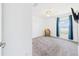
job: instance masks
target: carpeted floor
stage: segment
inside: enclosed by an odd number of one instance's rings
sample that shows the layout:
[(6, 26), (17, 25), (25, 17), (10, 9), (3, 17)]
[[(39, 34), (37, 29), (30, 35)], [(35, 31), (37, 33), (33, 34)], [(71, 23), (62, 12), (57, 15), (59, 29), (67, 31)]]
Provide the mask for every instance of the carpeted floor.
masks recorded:
[(53, 37), (38, 37), (33, 39), (32, 40), (32, 46), (33, 44), (32, 49), (32, 55), (35, 56), (77, 56), (78, 54), (78, 48), (77, 44), (74, 43), (67, 40), (60, 39)]

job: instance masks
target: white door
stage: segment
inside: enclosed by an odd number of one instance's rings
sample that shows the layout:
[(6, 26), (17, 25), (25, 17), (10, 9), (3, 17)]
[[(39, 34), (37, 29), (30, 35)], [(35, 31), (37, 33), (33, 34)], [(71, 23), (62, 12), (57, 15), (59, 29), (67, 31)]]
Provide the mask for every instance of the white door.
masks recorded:
[(2, 29), (2, 20), (1, 15), (2, 17), (2, 11), (1, 13), (2, 9), (1, 4), (0, 2), (0, 57), (2, 53), (1, 43), (2, 39), (2, 31), (1, 33)]
[(31, 12), (32, 8), (31, 10), (31, 4), (26, 3), (22, 4), (24, 3), (5, 3), (2, 5), (3, 9), (2, 12), (3, 10), (3, 16), (2, 14), (3, 18), (3, 40), (5, 40), (6, 44), (6, 45), (3, 49), (3, 55), (6, 56), (23, 56), (32, 55), (32, 46), (31, 31), (31, 27), (32, 29), (31, 24)]

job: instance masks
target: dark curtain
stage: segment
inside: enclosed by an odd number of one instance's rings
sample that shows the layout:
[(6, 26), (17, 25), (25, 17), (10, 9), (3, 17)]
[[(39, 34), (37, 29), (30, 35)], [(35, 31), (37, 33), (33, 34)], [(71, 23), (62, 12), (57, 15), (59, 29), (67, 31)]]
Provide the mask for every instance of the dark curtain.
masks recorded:
[(70, 15), (69, 18), (69, 33), (68, 38), (71, 40), (73, 40), (73, 26), (72, 15)]
[(59, 17), (57, 17), (56, 28), (56, 36), (59, 37)]

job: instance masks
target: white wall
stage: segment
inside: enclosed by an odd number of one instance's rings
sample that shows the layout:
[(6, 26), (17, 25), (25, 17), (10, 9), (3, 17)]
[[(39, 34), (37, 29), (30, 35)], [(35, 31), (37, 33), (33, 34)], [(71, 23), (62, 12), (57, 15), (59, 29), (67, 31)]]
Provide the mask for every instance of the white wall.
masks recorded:
[[(35, 38), (36, 37), (44, 35), (44, 32), (43, 32), (45, 28), (47, 28), (47, 25), (51, 30), (54, 33), (52, 35), (55, 34), (55, 28), (53, 29), (53, 27), (55, 27), (55, 23), (56, 21), (53, 21), (55, 18), (52, 18), (52, 19), (47, 19), (42, 17), (42, 14), (44, 10), (49, 8), (49, 6), (46, 6), (47, 4), (38, 4), (37, 6), (32, 6), (32, 38)], [(49, 24), (51, 24), (50, 26)], [(53, 25), (53, 26), (52, 26)]]
[[(67, 14), (70, 13), (71, 15), (71, 8), (70, 10), (71, 7), (74, 8), (74, 9), (79, 11), (79, 4), (56, 4), (52, 3), (54, 4), (49, 3), (51, 4), (47, 3), (43, 4), (45, 3), (41, 4), (37, 4), (37, 6), (32, 6), (32, 38), (33, 38), (44, 34), (41, 33), (43, 29), (47, 26), (51, 29), (52, 35), (52, 36), (56, 36), (56, 17), (59, 16), (60, 17), (65, 15), (63, 14)], [(45, 10), (47, 10), (48, 9), (52, 9), (52, 13), (53, 13), (52, 17), (49, 19), (44, 17), (43, 14)], [(74, 36), (74, 40), (77, 41), (78, 41), (77, 33), (77, 29), (76, 24), (73, 19), (74, 26), (73, 24), (74, 30), (73, 28)], [(37, 21), (38, 21), (38, 22), (37, 23)], [(47, 23), (48, 23), (48, 24), (47, 25)], [(38, 24), (38, 25), (37, 26), (37, 24)], [(40, 31), (40, 29), (41, 29), (41, 30)]]
[(3, 5), (3, 40), (7, 41), (6, 42), (6, 45), (4, 49), (3, 50), (3, 55), (14, 56), (18, 56), (22, 55), (20, 56), (24, 55), (22, 56), (27, 55), (32, 55), (32, 46), (31, 31), (31, 9), (32, 11), (31, 6), (32, 8), (31, 4), (26, 3), (25, 5), (25, 3), (23, 4), (19, 3), (21, 4), (15, 3), (16, 4), (12, 3), (8, 3), (10, 4), (6, 3), (4, 4)]
[(43, 30), (42, 30), (44, 25), (43, 21), (38, 19), (36, 15), (36, 17), (32, 16), (32, 20), (33, 18), (32, 23), (32, 38), (40, 36), (44, 35), (43, 34)]

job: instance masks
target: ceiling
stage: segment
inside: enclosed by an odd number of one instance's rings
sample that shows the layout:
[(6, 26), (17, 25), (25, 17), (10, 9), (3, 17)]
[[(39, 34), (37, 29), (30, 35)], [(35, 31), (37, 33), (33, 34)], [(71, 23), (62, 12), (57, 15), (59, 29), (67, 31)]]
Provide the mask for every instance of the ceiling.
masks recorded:
[(52, 16), (50, 15), (54, 16), (58, 16), (63, 15), (70, 13), (71, 13), (71, 6), (75, 11), (79, 11), (79, 4), (75, 3), (77, 4), (74, 4), (70, 3), (72, 4), (66, 3), (36, 3), (31, 5), (33, 5), (32, 11), (32, 15), (35, 16), (41, 16), (39, 15), (44, 16), (44, 14), (47, 16)]

